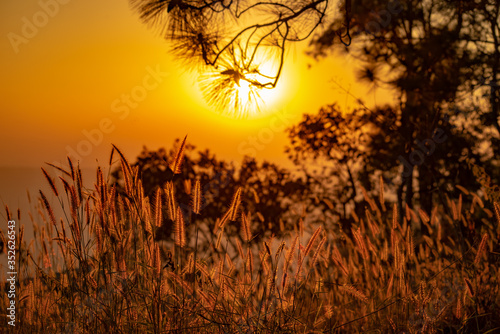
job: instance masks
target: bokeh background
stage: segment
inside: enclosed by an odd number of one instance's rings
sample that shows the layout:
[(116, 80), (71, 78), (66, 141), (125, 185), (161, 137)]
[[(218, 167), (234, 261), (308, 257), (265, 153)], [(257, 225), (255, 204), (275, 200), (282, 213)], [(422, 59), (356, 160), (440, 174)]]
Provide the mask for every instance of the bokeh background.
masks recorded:
[[(355, 83), (354, 74), (357, 65), (354, 59), (344, 56), (328, 57), (318, 62), (306, 55), (307, 43), (298, 43), (289, 48), (282, 78), (259, 117), (248, 119), (236, 119), (222, 115), (206, 104), (198, 86), (198, 73), (188, 70), (170, 56), (168, 43), (158, 33), (144, 25), (126, 0), (96, 1), (6, 0), (0, 4), (1, 19), (0, 24), (0, 65), (2, 76), (0, 100), (0, 203), (13, 208), (28, 208), (26, 191), (35, 192), (46, 185), (40, 169), (46, 162), (53, 163), (65, 161), (66, 156), (75, 152), (82, 168), (92, 180), (96, 164), (106, 165), (112, 143), (119, 146), (132, 160), (144, 145), (153, 150), (162, 147), (169, 147), (175, 138), (183, 138), (187, 133), (189, 142), (199, 149), (208, 148), (222, 159), (240, 161), (245, 154), (285, 165), (290, 164), (282, 150), (287, 142), (285, 131), (272, 131), (272, 137), (268, 130), (278, 117), (282, 125), (291, 126), (299, 121), (303, 112), (314, 113), (324, 104), (335, 102), (346, 108), (355, 100), (344, 89), (361, 98), (369, 105), (376, 99), (379, 104), (386, 96), (378, 90), (375, 95), (362, 85)], [(151, 70), (162, 73), (159, 84), (137, 101), (131, 96)], [(259, 138), (263, 128), (265, 132), (263, 141), (252, 144), (252, 138)], [(102, 122), (107, 133), (98, 134)], [(94, 140), (89, 146), (89, 136)]]

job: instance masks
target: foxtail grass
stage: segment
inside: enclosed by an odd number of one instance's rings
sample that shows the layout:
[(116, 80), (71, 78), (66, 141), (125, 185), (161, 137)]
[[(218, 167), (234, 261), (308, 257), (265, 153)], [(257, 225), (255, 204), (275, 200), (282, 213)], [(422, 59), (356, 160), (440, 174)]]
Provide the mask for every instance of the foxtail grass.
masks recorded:
[[(55, 216), (57, 211), (44, 192), (40, 192), (36, 211), (31, 217), (36, 239), (25, 241), (24, 226), (17, 235), (16, 250), (20, 257), (19, 301), (17, 329), (22, 333), (63, 332), (70, 333), (189, 333), (247, 332), (256, 333), (338, 333), (377, 330), (381, 332), (436, 332), (445, 325), (464, 332), (477, 330), (479, 317), (487, 319), (491, 325), (485, 331), (499, 326), (492, 312), (500, 306), (500, 289), (496, 279), (500, 274), (497, 263), (498, 227), (500, 223), (500, 205), (481, 199), (482, 195), (462, 190), (458, 201), (436, 204), (429, 215), (420, 208), (405, 207), (403, 212), (398, 212), (398, 205), (384, 198), (384, 184), (381, 176), (378, 200), (362, 188), (367, 210), (347, 212), (351, 226), (351, 236), (338, 229), (334, 217), (315, 222), (303, 212), (291, 217), (282, 217), (296, 230), (282, 231), (281, 235), (265, 235), (260, 242), (254, 236), (266, 230), (261, 227), (266, 220), (262, 213), (243, 211), (245, 198), (259, 199), (259, 195), (244, 185), (237, 187), (226, 211), (219, 213), (217, 218), (201, 218), (203, 196), (199, 179), (183, 183), (191, 203), (179, 203), (173, 179), (158, 187), (150, 198), (144, 192), (139, 171), (131, 165), (120, 150), (113, 146), (110, 161), (117, 157), (124, 185), (120, 189), (106, 178), (101, 168), (97, 168), (92, 188), (84, 182), (79, 166), (69, 159), (67, 166), (53, 168), (60, 175), (54, 178), (43, 168), (42, 173), (63, 212), (62, 217)], [(457, 221), (471, 230), (476, 227), (478, 237), (471, 239), (465, 250), (460, 250), (453, 232)], [(186, 137), (171, 162), (165, 162), (178, 178), (181, 171)], [(174, 232), (161, 241), (156, 238), (156, 233), (167, 226)], [(0, 307), (8, 307), (8, 299), (5, 294), (0, 300)], [(8, 244), (9, 236), (2, 231), (0, 238), (4, 245)], [(484, 218), (495, 217), (499, 220), (494, 225)], [(427, 226), (429, 235), (421, 235), (422, 226)], [(6, 207), (6, 216), (10, 220), (13, 214)]]

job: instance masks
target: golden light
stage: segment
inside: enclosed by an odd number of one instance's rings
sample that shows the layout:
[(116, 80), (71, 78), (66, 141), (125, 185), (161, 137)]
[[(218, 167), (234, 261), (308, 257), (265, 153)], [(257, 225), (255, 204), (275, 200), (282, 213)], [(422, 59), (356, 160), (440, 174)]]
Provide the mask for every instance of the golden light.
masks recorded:
[(276, 76), (277, 66), (272, 59), (260, 57), (256, 57), (253, 62), (259, 65), (252, 68), (243, 64), (238, 59), (234, 59), (230, 62), (224, 62), (219, 66), (214, 69), (208, 71), (200, 77), (200, 87), (208, 104), (212, 106), (217, 113), (234, 118), (245, 118), (243, 119), (259, 118), (267, 115), (279, 100), (284, 97), (285, 85), (282, 80), (274, 87), (268, 83), (273, 82), (273, 76)]
[(240, 79), (238, 83), (234, 82), (233, 86), (234, 94), (234, 100), (231, 107), (234, 106), (233, 115), (238, 118), (241, 117), (247, 118), (256, 116), (260, 111), (264, 103), (265, 103), (261, 95), (262, 88), (259, 88), (253, 85), (248, 81), (244, 79)]
[(250, 102), (251, 100), (252, 88), (250, 84), (250, 83), (245, 80), (241, 80), (243, 81), (240, 81), (239, 85), (235, 83), (234, 88), (237, 92), (237, 93), (241, 100), (242, 104), (246, 104)]

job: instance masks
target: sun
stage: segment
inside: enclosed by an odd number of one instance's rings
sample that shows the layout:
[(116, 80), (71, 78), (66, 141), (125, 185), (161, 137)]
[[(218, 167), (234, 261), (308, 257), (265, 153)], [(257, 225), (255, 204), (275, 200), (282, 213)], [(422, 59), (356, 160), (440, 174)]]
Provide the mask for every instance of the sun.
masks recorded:
[(276, 67), (270, 59), (259, 61), (255, 61), (260, 65), (252, 67), (246, 66), (235, 59), (231, 62), (224, 62), (220, 65), (208, 71), (200, 77), (200, 87), (207, 103), (213, 107), (217, 113), (233, 118), (242, 119), (251, 119), (263, 117), (270, 113), (275, 108), (276, 104), (284, 95), (284, 85), (281, 80), (279, 84), (270, 84), (273, 80), (272, 73), (276, 72)]
[(240, 114), (244, 118), (254, 118), (263, 113), (270, 102), (272, 102), (272, 98), (266, 94), (269, 89), (258, 87), (254, 85), (249, 81), (242, 79), (237, 83), (235, 82), (233, 86), (234, 96), (233, 104), (235, 113), (239, 108)]
[(251, 98), (251, 95), (254, 93), (252, 89), (251, 85), (248, 81), (244, 80), (240, 80), (239, 84), (234, 83), (234, 88), (240, 97), (242, 101), (242, 103), (246, 103), (250, 102)]

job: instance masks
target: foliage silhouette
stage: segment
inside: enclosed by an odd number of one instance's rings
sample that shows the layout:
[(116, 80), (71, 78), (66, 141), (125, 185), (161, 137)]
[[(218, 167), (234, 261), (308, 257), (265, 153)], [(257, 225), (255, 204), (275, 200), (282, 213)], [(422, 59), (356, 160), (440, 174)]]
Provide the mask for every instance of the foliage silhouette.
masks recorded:
[[(149, 151), (145, 146), (132, 167), (138, 168), (145, 195), (153, 199), (158, 188), (163, 189), (168, 181), (173, 181), (175, 188), (175, 195), (187, 220), (188, 229), (192, 232), (192, 227), (190, 223), (194, 218), (189, 208), (191, 200), (191, 193), (196, 179), (200, 181), (203, 200), (200, 213), (195, 219), (213, 230), (216, 224), (225, 214), (237, 189), (241, 186), (242, 192), (241, 214), (250, 215), (254, 237), (256, 241), (272, 235), (281, 236), (285, 230), (293, 230), (297, 223), (300, 216), (299, 212), (300, 204), (307, 202), (309, 191), (308, 184), (301, 179), (292, 176), (291, 172), (274, 164), (266, 162), (258, 163), (254, 158), (245, 158), (240, 166), (236, 167), (234, 163), (229, 163), (218, 159), (207, 150), (195, 152), (195, 146), (186, 143), (185, 156), (180, 174), (174, 175), (168, 167), (168, 163), (172, 160), (180, 141), (176, 139), (176, 145), (167, 153), (166, 149), (161, 148), (156, 151)], [(161, 240), (172, 240), (173, 222), (169, 217), (166, 207), (164, 209), (162, 229), (157, 234)], [(116, 168), (112, 173), (113, 183), (117, 185), (119, 191), (123, 191), (123, 176), (120, 168)], [(240, 221), (233, 224), (225, 224), (225, 234), (241, 236)]]
[[(332, 1), (325, 0), (277, 1), (176, 1), (132, 0), (132, 4), (145, 22), (158, 28), (171, 43), (175, 54), (189, 65), (195, 65), (202, 73), (200, 83), (209, 102), (218, 108), (246, 114), (250, 105), (260, 105), (259, 88), (274, 88), (280, 77), (287, 46), (292, 42), (301, 41), (313, 36), (310, 54), (316, 57), (327, 57), (329, 50), (339, 50), (359, 60), (364, 66), (357, 74), (359, 81), (369, 84), (373, 90), (380, 88), (392, 89), (396, 97), (395, 104), (356, 111), (359, 115), (346, 116), (342, 124), (355, 133), (359, 133), (358, 127), (369, 130), (370, 136), (364, 135), (365, 147), (348, 144), (349, 140), (359, 143), (355, 136), (328, 129), (322, 129), (323, 138), (315, 143), (310, 139), (302, 151), (317, 150), (324, 153), (331, 148), (343, 157), (321, 155), (350, 168), (332, 174), (345, 173), (343, 187), (350, 189), (345, 204), (356, 196), (355, 187), (349, 180), (349, 173), (354, 172), (368, 192), (374, 187), (368, 176), (383, 172), (386, 182), (394, 187), (400, 212), (418, 203), (428, 215), (435, 201), (445, 203), (444, 193), (458, 185), (477, 187), (464, 163), (467, 158), (485, 167), (495, 180), (500, 175), (490, 158), (500, 152), (500, 141), (498, 73), (500, 58), (499, 0), (473, 2), (437, 0), (425, 2), (413, 0), (404, 2), (381, 0), (368, 2), (364, 0), (341, 1), (339, 9), (332, 9)], [(445, 131), (446, 141), (431, 149), (428, 139), (432, 139), (437, 129)], [(279, 64), (271, 74), (261, 72), (262, 59)], [(481, 92), (488, 106), (481, 106), (473, 97)], [(250, 88), (243, 94), (239, 87), (244, 81)], [(315, 126), (304, 120), (302, 127)]]
[[(271, 89), (275, 87), (281, 75), (287, 50), (290, 44), (307, 39), (316, 29), (324, 19), (330, 0), (275, 1), (175, 0), (170, 1), (158, 0), (131, 0), (131, 4), (139, 13), (143, 21), (152, 26), (158, 28), (165, 38), (171, 42), (173, 53), (187, 65), (198, 69), (202, 72), (201, 86), (208, 102), (220, 110), (238, 115), (245, 116), (250, 112), (251, 105), (260, 103), (259, 90), (264, 89)], [(239, 91), (240, 81), (249, 86), (249, 92)], [(272, 65), (263, 67), (265, 62)]]
[[(433, 201), (444, 201), (444, 191), (457, 184), (470, 184), (471, 173), (464, 168), (465, 159), (469, 158), (486, 167), (496, 179), (498, 174), (489, 160), (494, 152), (498, 152), (498, 89), (493, 87), (498, 81), (498, 65), (499, 46), (498, 42), (499, 28), (498, 23), (499, 1), (487, 1), (473, 2), (436, 0), (424, 2), (418, 1), (343, 1), (343, 9), (350, 12), (347, 31), (353, 39), (348, 47), (338, 41), (346, 32), (345, 18), (339, 17), (333, 19), (325, 30), (315, 36), (310, 54), (316, 57), (326, 57), (330, 50), (345, 52), (366, 65), (358, 74), (358, 78), (374, 86), (393, 90), (397, 100), (391, 108), (393, 112), (388, 121), (392, 121), (395, 130), (388, 133), (381, 127), (373, 133), (371, 152), (372, 159), (363, 164), (385, 172), (389, 168), (399, 167), (400, 184), (397, 190), (400, 210), (404, 210), (406, 204), (412, 206), (416, 192), (418, 202), (426, 212), (430, 213)], [(446, 131), (447, 140), (430, 156), (425, 154), (423, 164), (412, 163), (405, 166), (394, 157), (407, 156), (420, 149), (419, 143), (433, 136), (433, 131), (439, 128)], [(484, 89), (485, 85), (491, 86), (489, 98), (490, 108), (474, 106), (474, 95)], [(379, 108), (373, 111), (373, 117), (386, 117)], [(378, 154), (382, 149), (390, 154)], [(450, 123), (458, 125), (453, 128), (446, 124)]]

